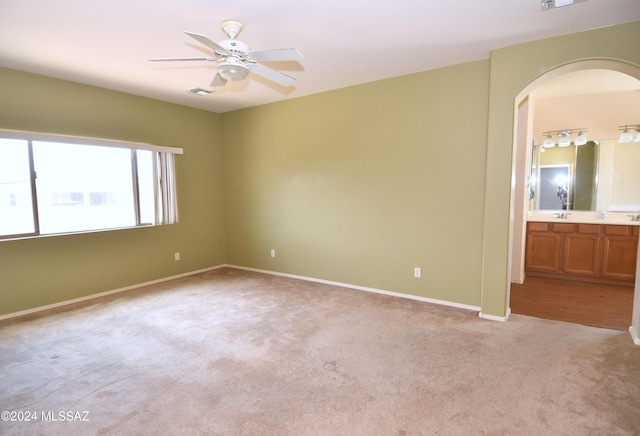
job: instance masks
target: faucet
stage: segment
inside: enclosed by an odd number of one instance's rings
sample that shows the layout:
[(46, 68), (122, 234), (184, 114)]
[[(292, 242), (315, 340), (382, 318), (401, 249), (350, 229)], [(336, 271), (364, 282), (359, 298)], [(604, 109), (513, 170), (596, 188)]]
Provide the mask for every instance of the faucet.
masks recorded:
[(555, 217), (561, 219), (567, 219), (567, 218), (569, 214), (566, 212), (560, 212), (558, 213), (554, 213)]
[(640, 222), (640, 214), (632, 214), (628, 216), (632, 217), (631, 218), (631, 221), (638, 222)]

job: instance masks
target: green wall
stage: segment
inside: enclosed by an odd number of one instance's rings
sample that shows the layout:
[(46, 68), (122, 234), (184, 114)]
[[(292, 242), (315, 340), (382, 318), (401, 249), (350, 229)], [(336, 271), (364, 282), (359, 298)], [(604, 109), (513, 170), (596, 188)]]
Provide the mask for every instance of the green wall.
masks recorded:
[(490, 61), (490, 72), (489, 117), (486, 161), (487, 175), (485, 193), (484, 233), (482, 263), (482, 313), (500, 317), (507, 315), (509, 282), (509, 234), (511, 214), (512, 164), (516, 97), (547, 73), (574, 63), (593, 60), (609, 60), (640, 68), (640, 22), (625, 24), (521, 44), (492, 51)]
[[(184, 154), (177, 157), (179, 224), (174, 225), (17, 240), (0, 240), (0, 315), (16, 312), (205, 268), (224, 263), (224, 243), (220, 115), (93, 87), (0, 68), (0, 128), (134, 141), (184, 148)], [(181, 252), (181, 261), (174, 261), (174, 252)]]
[[(227, 249), (227, 263), (353, 284), (476, 306), (480, 306), (482, 223), (489, 67), (489, 60), (484, 60), (223, 114), (222, 121)], [(413, 278), (413, 267), (422, 267), (422, 279)], [(276, 249), (276, 258), (269, 257), (271, 248)]]
[[(494, 50), (488, 59), (222, 114), (216, 114), (83, 85), (0, 68), (0, 128), (108, 138), (183, 147), (186, 153), (177, 159), (180, 223), (175, 225), (0, 242), (0, 315), (6, 314), (227, 263), (353, 284), (481, 307), (483, 314), (504, 318), (508, 305), (509, 242), (515, 97), (547, 72), (577, 61), (607, 58), (640, 67), (640, 21)], [(413, 267), (422, 267), (422, 279), (413, 278)], [(175, 251), (181, 251), (182, 261), (173, 261)], [(276, 249), (276, 258), (269, 257), (270, 249)]]

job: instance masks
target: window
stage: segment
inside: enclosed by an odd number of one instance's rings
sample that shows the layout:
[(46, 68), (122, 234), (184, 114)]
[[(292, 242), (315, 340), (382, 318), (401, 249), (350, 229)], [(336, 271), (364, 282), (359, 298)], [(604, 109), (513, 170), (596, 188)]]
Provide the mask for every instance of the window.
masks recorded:
[(0, 238), (77, 232), (152, 225), (177, 223), (177, 210), (174, 155), (183, 153), (181, 149), (140, 144), (5, 131), (0, 131)]

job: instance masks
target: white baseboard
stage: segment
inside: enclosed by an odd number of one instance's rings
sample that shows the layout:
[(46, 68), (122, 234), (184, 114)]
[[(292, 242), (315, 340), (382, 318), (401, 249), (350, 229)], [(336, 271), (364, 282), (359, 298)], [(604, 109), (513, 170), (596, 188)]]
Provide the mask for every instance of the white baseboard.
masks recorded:
[[(358, 290), (414, 300), (473, 311), (480, 311), (480, 307), (476, 306), (429, 298), (368, 287), (298, 275), (277, 272), (229, 264), (224, 264), (207, 268), (162, 278), (125, 287), (77, 298), (4, 315), (0, 315), (0, 321), (36, 313), (102, 297), (124, 292), (138, 288), (205, 272), (225, 267), (238, 269), (279, 276), (337, 286)], [(480, 317), (491, 320), (506, 321), (508, 317), (503, 318), (480, 314)]]
[(168, 281), (179, 278), (201, 273), (224, 267), (226, 265), (220, 265), (203, 269), (180, 274), (129, 286), (86, 296), (60, 302), (52, 304), (12, 313), (0, 315), (0, 321), (40, 312), (94, 299), (101, 297), (115, 294), (150, 285)]
[(640, 346), (640, 338), (637, 333), (634, 329), (633, 327), (629, 327), (629, 333), (634, 344)]
[(225, 264), (226, 267), (250, 271), (267, 274), (314, 282), (353, 289), (376, 293), (425, 302), (435, 304), (459, 308), (474, 311), (479, 311), (481, 307), (435, 299), (434, 299), (407, 294), (373, 288), (354, 285), (346, 283), (331, 281), (305, 276), (296, 275), (271, 271), (229, 264)]
[(508, 321), (511, 313), (511, 309), (509, 307), (505, 316), (497, 316), (485, 314), (481, 312), (479, 313), (479, 317), (485, 319), (495, 321), (504, 322)]

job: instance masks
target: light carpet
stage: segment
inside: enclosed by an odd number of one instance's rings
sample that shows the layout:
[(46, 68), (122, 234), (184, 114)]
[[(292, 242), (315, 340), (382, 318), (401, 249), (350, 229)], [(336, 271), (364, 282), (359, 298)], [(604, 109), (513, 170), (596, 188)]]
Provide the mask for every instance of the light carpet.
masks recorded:
[(640, 347), (634, 346), (627, 333), (517, 315), (505, 323), (479, 319), (476, 312), (322, 284), (228, 268), (224, 268), (139, 289), (42, 315), (0, 323), (0, 411), (9, 411), (16, 421), (0, 421), (0, 435), (212, 434), (217, 435), (640, 435)]

